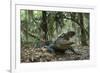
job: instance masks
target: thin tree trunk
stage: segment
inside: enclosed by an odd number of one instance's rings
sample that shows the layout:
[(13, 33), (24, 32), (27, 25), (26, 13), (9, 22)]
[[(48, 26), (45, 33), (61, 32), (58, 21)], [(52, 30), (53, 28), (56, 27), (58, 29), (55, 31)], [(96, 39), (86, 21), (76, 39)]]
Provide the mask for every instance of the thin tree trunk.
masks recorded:
[(47, 15), (46, 11), (43, 11), (42, 14), (42, 22), (41, 27), (44, 33), (44, 37), (47, 41), (47, 30), (48, 32), (47, 23)]
[(28, 19), (29, 25), (32, 24), (33, 14), (33, 10), (28, 10)]
[(86, 35), (85, 31), (84, 24), (83, 14), (81, 13), (79, 13), (80, 21), (81, 34), (81, 43), (83, 46), (87, 45)]
[(40, 31), (40, 36), (42, 40), (43, 41), (39, 41), (41, 42), (40, 45), (41, 46), (43, 46), (47, 43), (44, 43), (48, 40), (47, 31), (48, 33), (47, 20), (47, 12), (46, 11), (42, 11), (42, 22), (40, 26), (42, 31)]
[(26, 22), (25, 26), (26, 30), (25, 34), (26, 36), (26, 42), (28, 42), (28, 10), (26, 10), (25, 13), (26, 14), (25, 18)]

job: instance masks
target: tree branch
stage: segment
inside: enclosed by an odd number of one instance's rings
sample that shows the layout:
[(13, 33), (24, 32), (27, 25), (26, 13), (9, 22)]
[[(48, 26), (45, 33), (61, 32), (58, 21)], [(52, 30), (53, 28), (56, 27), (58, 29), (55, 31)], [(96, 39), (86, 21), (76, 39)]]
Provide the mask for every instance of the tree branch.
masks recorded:
[(32, 37), (36, 38), (36, 39), (41, 41), (44, 42), (46, 41), (42, 39), (37, 36), (29, 31), (28, 32), (24, 27), (23, 30), (25, 33), (27, 31), (28, 35), (30, 35)]

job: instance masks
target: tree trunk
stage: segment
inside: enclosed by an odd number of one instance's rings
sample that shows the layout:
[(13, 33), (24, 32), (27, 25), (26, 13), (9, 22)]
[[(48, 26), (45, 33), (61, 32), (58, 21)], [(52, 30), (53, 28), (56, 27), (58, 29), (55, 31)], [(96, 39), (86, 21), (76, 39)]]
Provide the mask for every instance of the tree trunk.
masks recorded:
[(29, 25), (32, 24), (33, 16), (33, 10), (28, 10), (28, 19)]
[(85, 31), (84, 24), (83, 14), (81, 13), (79, 13), (80, 21), (81, 34), (81, 42), (82, 46), (88, 45), (87, 44), (86, 35)]
[(40, 27), (42, 31), (40, 31), (40, 36), (43, 41), (40, 41), (41, 43), (40, 42), (41, 46), (45, 45), (45, 43), (48, 39), (47, 32), (48, 32), (47, 19), (47, 12), (46, 11), (42, 11), (42, 22), (40, 26)]
[(25, 26), (26, 30), (25, 34), (26, 36), (26, 40), (28, 43), (28, 10), (26, 10), (25, 13), (26, 14), (25, 17), (26, 22)]

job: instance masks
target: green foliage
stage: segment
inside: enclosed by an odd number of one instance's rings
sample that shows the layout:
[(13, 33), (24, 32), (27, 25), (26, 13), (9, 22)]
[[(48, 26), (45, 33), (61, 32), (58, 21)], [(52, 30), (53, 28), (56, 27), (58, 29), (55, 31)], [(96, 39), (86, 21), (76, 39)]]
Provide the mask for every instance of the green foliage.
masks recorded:
[[(85, 40), (86, 41), (85, 42), (89, 41), (89, 13), (85, 13), (69, 12), (65, 12), (61, 11), (63, 12), (55, 11), (46, 11), (30, 10), (22, 10), (20, 11), (21, 27), (21, 43), (24, 45), (21, 45), (22, 47), (25, 46), (24, 43), (32, 42), (30, 43), (33, 44), (33, 47), (40, 47), (41, 43), (43, 43), (43, 39), (45, 41), (52, 41), (56, 39), (59, 35), (65, 32), (67, 32), (71, 30), (75, 31), (76, 33), (76, 39), (79, 39), (75, 41), (78, 42), (80, 42)], [(81, 14), (83, 19), (80, 18), (80, 16)], [(82, 39), (82, 35), (84, 36)], [(83, 29), (83, 33), (82, 31)], [(46, 15), (43, 15), (44, 14)], [(85, 36), (85, 39), (84, 38)]]

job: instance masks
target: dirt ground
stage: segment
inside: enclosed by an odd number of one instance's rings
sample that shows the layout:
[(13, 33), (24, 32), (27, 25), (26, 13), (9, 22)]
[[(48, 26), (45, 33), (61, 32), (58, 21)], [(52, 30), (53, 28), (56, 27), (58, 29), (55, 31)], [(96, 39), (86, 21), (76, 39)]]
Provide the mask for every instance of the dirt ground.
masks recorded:
[(77, 48), (73, 49), (80, 54), (78, 55), (77, 55), (72, 52), (68, 50), (66, 50), (66, 52), (62, 54), (63, 53), (52, 53), (48, 52), (47, 48), (29, 48), (21, 49), (21, 61), (22, 63), (37, 62), (42, 62), (57, 61), (62, 61), (77, 60), (89, 60), (89, 47), (87, 46), (83, 46), (85, 47), (78, 47), (78, 50)]

